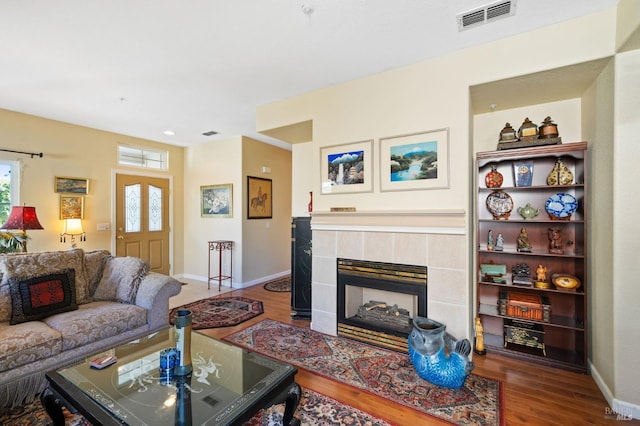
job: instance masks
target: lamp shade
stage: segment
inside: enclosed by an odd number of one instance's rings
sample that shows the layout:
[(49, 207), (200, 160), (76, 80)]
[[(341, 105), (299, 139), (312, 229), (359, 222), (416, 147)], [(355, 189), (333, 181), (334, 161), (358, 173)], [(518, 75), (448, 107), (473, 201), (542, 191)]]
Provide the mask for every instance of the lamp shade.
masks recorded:
[(35, 207), (23, 206), (12, 206), (11, 212), (6, 222), (2, 225), (1, 229), (10, 230), (23, 230), (21, 231), (37, 229), (43, 229), (37, 217)]
[(79, 235), (84, 234), (84, 231), (82, 226), (81, 219), (65, 219), (65, 228), (63, 234), (70, 235)]

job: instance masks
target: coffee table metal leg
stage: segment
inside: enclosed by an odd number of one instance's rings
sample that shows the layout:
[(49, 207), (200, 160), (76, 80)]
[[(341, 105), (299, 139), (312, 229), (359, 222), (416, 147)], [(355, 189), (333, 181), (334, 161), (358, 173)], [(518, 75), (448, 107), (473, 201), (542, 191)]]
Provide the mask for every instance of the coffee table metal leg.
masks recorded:
[(54, 426), (65, 426), (65, 419), (62, 408), (61, 401), (58, 397), (56, 397), (55, 393), (48, 388), (46, 388), (40, 396), (40, 400), (48, 415), (52, 419)]
[(295, 418), (294, 414), (299, 404), (301, 396), (301, 389), (299, 385), (294, 382), (292, 386), (288, 389), (287, 394), (285, 401), (285, 409), (283, 417), (283, 425), (299, 426), (300, 424), (299, 419)]

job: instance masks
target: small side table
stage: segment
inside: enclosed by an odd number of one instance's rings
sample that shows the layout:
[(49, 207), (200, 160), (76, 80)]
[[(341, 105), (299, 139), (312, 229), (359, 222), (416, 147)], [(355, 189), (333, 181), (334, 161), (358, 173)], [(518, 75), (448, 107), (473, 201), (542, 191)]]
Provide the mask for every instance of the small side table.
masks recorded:
[[(226, 240), (218, 240), (214, 241), (208, 241), (208, 289), (210, 289), (211, 280), (217, 280), (219, 285), (219, 289), (220, 291), (222, 281), (228, 279), (230, 280), (230, 287), (232, 287), (232, 256), (233, 242)], [(218, 251), (218, 276), (211, 276), (211, 251)], [(227, 250), (229, 251), (230, 261), (230, 270), (229, 275), (223, 275), (223, 252)]]

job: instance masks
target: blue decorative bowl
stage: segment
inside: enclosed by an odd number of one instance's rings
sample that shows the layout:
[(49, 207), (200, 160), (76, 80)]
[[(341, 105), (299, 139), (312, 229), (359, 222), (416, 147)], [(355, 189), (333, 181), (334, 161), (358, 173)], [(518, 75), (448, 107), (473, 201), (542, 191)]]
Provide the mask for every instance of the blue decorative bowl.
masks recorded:
[(552, 218), (567, 219), (578, 209), (578, 203), (576, 199), (573, 195), (565, 193), (558, 193), (553, 195), (546, 201), (545, 208), (547, 212)]

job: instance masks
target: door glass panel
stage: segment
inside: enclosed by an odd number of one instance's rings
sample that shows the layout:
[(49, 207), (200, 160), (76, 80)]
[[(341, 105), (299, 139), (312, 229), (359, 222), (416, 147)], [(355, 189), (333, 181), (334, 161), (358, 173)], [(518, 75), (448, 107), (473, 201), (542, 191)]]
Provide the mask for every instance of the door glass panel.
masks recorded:
[(125, 195), (125, 232), (141, 232), (141, 184), (135, 184), (133, 185), (126, 185), (124, 189)]
[(148, 231), (162, 231), (162, 188), (157, 187), (149, 184), (148, 193), (149, 191), (148, 214)]

